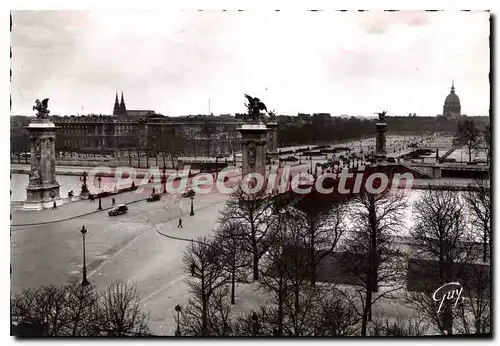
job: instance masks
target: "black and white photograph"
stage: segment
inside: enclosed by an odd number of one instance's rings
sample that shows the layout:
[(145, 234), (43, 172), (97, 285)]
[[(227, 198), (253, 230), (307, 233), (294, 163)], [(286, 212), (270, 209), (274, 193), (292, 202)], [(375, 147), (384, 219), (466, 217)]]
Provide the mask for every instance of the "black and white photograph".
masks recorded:
[(492, 337), (492, 125), (492, 13), (487, 10), (386, 10), (174, 9), (150, 10), (110, 8), (98, 10), (10, 10), (10, 335), (17, 338), (63, 337), (336, 337)]

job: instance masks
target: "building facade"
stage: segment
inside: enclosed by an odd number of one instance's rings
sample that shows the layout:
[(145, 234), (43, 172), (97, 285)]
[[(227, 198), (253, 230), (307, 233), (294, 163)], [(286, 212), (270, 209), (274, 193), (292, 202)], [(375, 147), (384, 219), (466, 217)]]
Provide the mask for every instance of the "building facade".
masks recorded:
[[(236, 129), (242, 121), (236, 117), (227, 115), (223, 116), (203, 115), (171, 117), (160, 115), (151, 110), (127, 110), (122, 92), (120, 103), (116, 94), (112, 115), (51, 116), (50, 120), (58, 127), (56, 139), (56, 152), (61, 153), (68, 153), (72, 152), (124, 156), (126, 152), (130, 153), (156, 155), (164, 154), (180, 156), (227, 156), (240, 150), (240, 134)], [(27, 139), (27, 131), (22, 127), (28, 125), (32, 117), (11, 117), (11, 150), (18, 153), (23, 152)]]
[(206, 116), (168, 117), (156, 115), (145, 117), (91, 115), (93, 116), (77, 116), (55, 117), (51, 119), (59, 128), (57, 132), (57, 147), (59, 151), (70, 152), (102, 153), (116, 156), (127, 151), (155, 154), (170, 154), (186, 156), (225, 156), (239, 150), (239, 134), (236, 130), (239, 122), (234, 119)]

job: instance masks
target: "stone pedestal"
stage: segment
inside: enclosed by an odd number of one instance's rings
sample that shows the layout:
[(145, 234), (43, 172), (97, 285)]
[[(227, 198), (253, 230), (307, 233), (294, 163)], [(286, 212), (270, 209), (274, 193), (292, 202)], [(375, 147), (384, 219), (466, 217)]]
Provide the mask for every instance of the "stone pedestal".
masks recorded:
[(55, 170), (55, 134), (56, 128), (54, 124), (48, 121), (39, 120), (32, 123), (26, 128), (29, 132), (31, 153), (31, 167), (29, 183), (26, 188), (27, 192), (27, 198), (23, 206), (23, 210), (41, 210), (47, 208), (52, 208), (55, 202), (57, 206), (61, 205), (63, 202), (59, 194), (60, 184), (56, 181)]
[(259, 173), (265, 176), (266, 164), (266, 140), (268, 129), (266, 125), (262, 123), (250, 123), (241, 125), (237, 130), (241, 133), (242, 139), (241, 138), (242, 147), (242, 175), (243, 179), (248, 173)]
[(387, 124), (384, 122), (379, 122), (377, 123), (376, 124), (376, 145), (375, 156), (378, 162), (385, 162), (387, 158), (386, 145), (386, 138)]
[(278, 155), (277, 148), (277, 130), (279, 125), (275, 122), (269, 122), (271, 123), (267, 123), (268, 133), (267, 153), (269, 157), (270, 157), (272, 162), (275, 161)]

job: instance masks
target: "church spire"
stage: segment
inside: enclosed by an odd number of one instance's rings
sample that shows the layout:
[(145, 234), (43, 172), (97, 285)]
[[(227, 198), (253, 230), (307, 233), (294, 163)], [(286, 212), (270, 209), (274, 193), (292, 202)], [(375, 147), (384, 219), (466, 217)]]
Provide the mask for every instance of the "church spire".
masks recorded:
[(123, 90), (121, 94), (121, 99), (119, 107), (122, 114), (126, 114), (126, 106), (124, 101)]
[(452, 80), (451, 94), (455, 94), (454, 80)]
[(120, 107), (118, 101), (118, 94), (116, 91), (115, 100), (113, 112), (113, 115), (119, 115), (120, 111)]

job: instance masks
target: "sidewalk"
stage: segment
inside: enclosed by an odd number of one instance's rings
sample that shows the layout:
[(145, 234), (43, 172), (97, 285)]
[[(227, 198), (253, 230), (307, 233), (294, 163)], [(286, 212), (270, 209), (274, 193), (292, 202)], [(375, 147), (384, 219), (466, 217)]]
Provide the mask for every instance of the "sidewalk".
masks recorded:
[(121, 193), (117, 195), (101, 198), (102, 206), (102, 211), (97, 210), (100, 200), (96, 198), (94, 202), (90, 202), (90, 200), (81, 200), (67, 203), (60, 206), (56, 209), (46, 209), (39, 211), (26, 211), (19, 209), (11, 209), (12, 219), (11, 226), (24, 226), (63, 221), (99, 212), (105, 212), (112, 207), (112, 199), (114, 196), (116, 205), (133, 203), (145, 200), (151, 193), (151, 188), (144, 186), (143, 192), (138, 192), (134, 191)]

